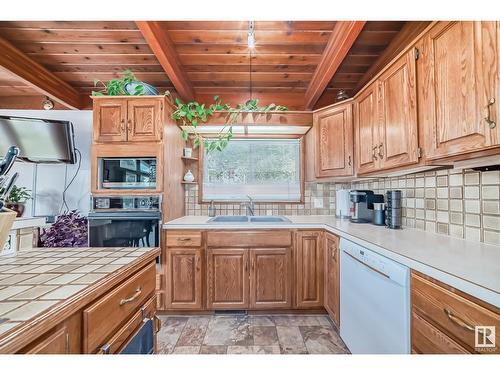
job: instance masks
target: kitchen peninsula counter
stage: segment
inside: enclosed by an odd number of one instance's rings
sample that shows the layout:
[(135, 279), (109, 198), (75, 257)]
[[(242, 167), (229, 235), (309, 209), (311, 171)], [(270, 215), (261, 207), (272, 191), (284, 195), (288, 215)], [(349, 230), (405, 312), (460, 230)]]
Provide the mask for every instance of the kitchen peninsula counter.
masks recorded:
[(36, 248), (30, 251), (20, 252), (16, 254), (0, 256), (0, 353), (16, 353), (32, 340), (71, 316), (99, 297), (126, 281), (138, 270), (152, 266), (160, 252), (159, 248)]
[(271, 229), (322, 229), (359, 244), (369, 249), (420, 272), (496, 306), (500, 308), (500, 247), (477, 242), (468, 241), (454, 237), (408, 228), (400, 230), (394, 230), (369, 224), (356, 224), (330, 216), (310, 215), (312, 216), (285, 216), (291, 221), (287, 223), (219, 223), (207, 222), (210, 218), (206, 216), (185, 216), (164, 224), (162, 229), (193, 230), (240, 230)]

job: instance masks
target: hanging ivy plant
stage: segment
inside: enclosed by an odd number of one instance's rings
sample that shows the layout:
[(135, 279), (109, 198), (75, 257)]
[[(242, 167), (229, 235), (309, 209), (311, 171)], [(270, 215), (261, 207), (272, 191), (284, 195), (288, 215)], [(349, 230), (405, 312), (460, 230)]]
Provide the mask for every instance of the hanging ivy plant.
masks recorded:
[[(171, 116), (175, 121), (181, 121), (183, 126), (191, 126), (193, 129), (193, 148), (196, 148), (203, 144), (206, 152), (215, 151), (213, 150), (222, 151), (233, 137), (233, 127), (236, 123), (240, 113), (251, 112), (288, 111), (287, 107), (274, 104), (270, 104), (266, 106), (258, 106), (258, 99), (251, 99), (243, 103), (239, 104), (234, 108), (220, 100), (219, 96), (214, 96), (214, 102), (207, 107), (205, 104), (200, 104), (196, 101), (184, 103), (177, 97), (173, 102), (176, 109)], [(225, 126), (215, 135), (208, 138), (204, 136), (197, 131), (197, 127), (207, 122), (208, 118), (213, 115), (215, 111), (229, 111), (228, 121)], [(189, 136), (187, 129), (182, 129), (182, 139), (186, 142)], [(166, 91), (165, 95), (171, 98), (170, 92)]]

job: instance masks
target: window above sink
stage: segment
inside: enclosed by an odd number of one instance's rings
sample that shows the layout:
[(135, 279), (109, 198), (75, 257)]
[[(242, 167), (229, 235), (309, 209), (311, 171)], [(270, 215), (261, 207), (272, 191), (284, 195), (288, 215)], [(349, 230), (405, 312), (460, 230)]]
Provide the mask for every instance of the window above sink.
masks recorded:
[(298, 203), (302, 201), (303, 194), (302, 157), (302, 139), (233, 139), (223, 151), (205, 154), (203, 160), (202, 201), (233, 202), (247, 201), (249, 195), (255, 202), (283, 202)]

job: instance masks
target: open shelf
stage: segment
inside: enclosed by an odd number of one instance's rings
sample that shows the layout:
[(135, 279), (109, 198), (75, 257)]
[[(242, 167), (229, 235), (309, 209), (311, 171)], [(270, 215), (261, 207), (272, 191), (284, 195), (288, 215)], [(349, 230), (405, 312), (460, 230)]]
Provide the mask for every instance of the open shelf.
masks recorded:
[(195, 157), (189, 157), (181, 156), (181, 159), (189, 161), (198, 161), (199, 159)]
[(185, 185), (192, 184), (197, 184), (197, 182), (195, 181), (191, 182), (185, 181), (181, 181), (182, 184), (187, 184)]

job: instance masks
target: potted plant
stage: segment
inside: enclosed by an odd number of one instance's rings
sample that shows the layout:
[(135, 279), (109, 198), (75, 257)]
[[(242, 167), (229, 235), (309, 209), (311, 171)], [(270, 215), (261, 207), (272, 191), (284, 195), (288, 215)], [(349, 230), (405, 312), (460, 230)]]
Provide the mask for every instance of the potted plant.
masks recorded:
[(14, 185), (11, 190), (7, 198), (6, 197), (6, 202), (5, 206), (9, 209), (13, 210), (17, 213), (17, 217), (21, 217), (23, 215), (25, 208), (25, 204), (27, 200), (31, 198), (31, 191), (24, 187), (19, 187)]
[(41, 247), (84, 247), (88, 246), (88, 225), (87, 218), (79, 214), (77, 210), (73, 210), (58, 216), (56, 222), (47, 229), (42, 231), (40, 238)]

